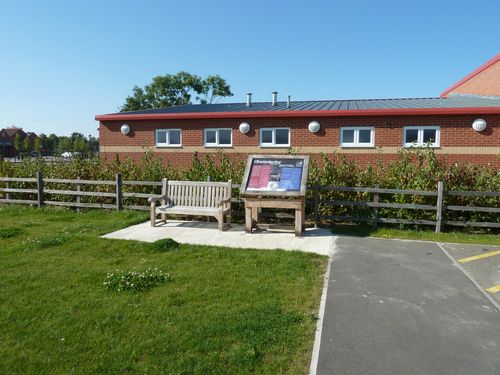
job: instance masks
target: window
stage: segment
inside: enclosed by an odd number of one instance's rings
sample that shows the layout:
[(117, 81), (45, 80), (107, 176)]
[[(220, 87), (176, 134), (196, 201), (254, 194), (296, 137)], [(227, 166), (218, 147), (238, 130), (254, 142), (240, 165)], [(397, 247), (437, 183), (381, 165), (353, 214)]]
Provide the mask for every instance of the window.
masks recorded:
[(181, 129), (156, 129), (155, 133), (156, 147), (177, 147), (181, 146)]
[(232, 130), (228, 128), (229, 129), (215, 129), (209, 128), (211, 129), (205, 129), (205, 146), (220, 147), (227, 147), (232, 146)]
[(440, 128), (433, 126), (410, 126), (410, 127), (404, 127), (403, 144), (406, 147), (410, 147), (414, 146), (419, 147), (426, 146), (435, 147), (439, 147), (440, 141)]
[(341, 147), (374, 147), (374, 127), (342, 127), (341, 130)]
[(260, 130), (260, 145), (263, 147), (286, 147), (290, 146), (290, 128), (264, 128)]

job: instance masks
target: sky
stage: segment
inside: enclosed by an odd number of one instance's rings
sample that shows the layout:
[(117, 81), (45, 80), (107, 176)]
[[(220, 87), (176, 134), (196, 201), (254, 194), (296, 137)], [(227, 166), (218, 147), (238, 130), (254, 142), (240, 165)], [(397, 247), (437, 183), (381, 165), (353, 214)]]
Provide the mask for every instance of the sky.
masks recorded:
[(96, 136), (98, 126), (94, 115), (117, 112), (135, 85), (144, 86), (155, 76), (185, 71), (202, 76), (218, 74), (227, 80), (235, 96), (225, 102), (244, 102), (246, 92), (253, 92), (253, 101), (271, 101), (271, 91), (278, 91), (278, 98), (283, 101), (289, 93), (293, 100), (356, 99), (369, 98), (426, 97), (438, 96), (445, 89), (500, 52), (500, 31), (498, 27), (500, 0), (433, 0), (405, 1), (401, 0), (299, 1), (292, 0), (242, 1), (148, 1), (109, 0), (53, 1), (0, 0), (0, 128), (13, 125), (38, 133), (66, 135), (76, 132)]

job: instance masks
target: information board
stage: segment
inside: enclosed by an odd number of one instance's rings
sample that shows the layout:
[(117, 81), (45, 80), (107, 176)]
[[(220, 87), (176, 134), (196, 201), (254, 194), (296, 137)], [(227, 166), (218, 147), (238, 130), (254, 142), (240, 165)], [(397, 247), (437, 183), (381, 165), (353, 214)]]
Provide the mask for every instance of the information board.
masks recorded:
[(309, 158), (308, 156), (297, 156), (293, 155), (287, 156), (250, 155), (248, 159), (241, 191), (242, 195), (277, 195), (296, 196), (305, 195), (305, 186), (307, 178)]

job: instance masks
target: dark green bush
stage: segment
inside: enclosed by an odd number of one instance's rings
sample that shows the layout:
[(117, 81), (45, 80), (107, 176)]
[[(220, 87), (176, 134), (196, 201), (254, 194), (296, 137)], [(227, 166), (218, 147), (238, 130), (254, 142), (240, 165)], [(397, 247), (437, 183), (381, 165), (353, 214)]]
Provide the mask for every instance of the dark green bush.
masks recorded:
[(5, 239), (19, 236), (19, 235), (23, 234), (24, 231), (20, 228), (16, 227), (8, 227), (4, 228), (0, 228), (0, 239)]
[(149, 244), (148, 245), (148, 249), (157, 252), (165, 252), (178, 249), (180, 245), (178, 242), (170, 238), (165, 238), (167, 239), (161, 239)]

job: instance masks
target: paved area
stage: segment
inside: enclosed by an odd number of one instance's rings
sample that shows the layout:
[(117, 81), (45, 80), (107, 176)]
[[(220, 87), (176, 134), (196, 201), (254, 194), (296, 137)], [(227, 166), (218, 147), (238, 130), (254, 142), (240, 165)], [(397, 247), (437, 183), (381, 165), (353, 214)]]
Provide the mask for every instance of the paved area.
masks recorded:
[(446, 244), (441, 244), (447, 253), (465, 270), (468, 275), (476, 281), (479, 286), (492, 298), (500, 305), (500, 246), (478, 245)]
[(180, 243), (221, 246), (236, 248), (271, 249), (297, 250), (325, 255), (330, 255), (333, 249), (334, 237), (329, 229), (308, 229), (304, 232), (302, 237), (297, 237), (292, 233), (264, 231), (246, 235), (244, 225), (233, 225), (230, 230), (221, 232), (217, 230), (217, 224), (213, 222), (176, 221), (172, 220), (165, 224), (151, 227), (150, 221), (132, 226), (104, 235), (103, 238), (109, 238), (152, 242), (164, 238), (171, 238)]
[(374, 374), (387, 375), (464, 374), (499, 375), (500, 369), (500, 314), (493, 305), (445, 254), (437, 244), (412, 241), (399, 241), (365, 238), (339, 237), (336, 242), (336, 249), (331, 266), (317, 369), (317, 374), (327, 375)]

